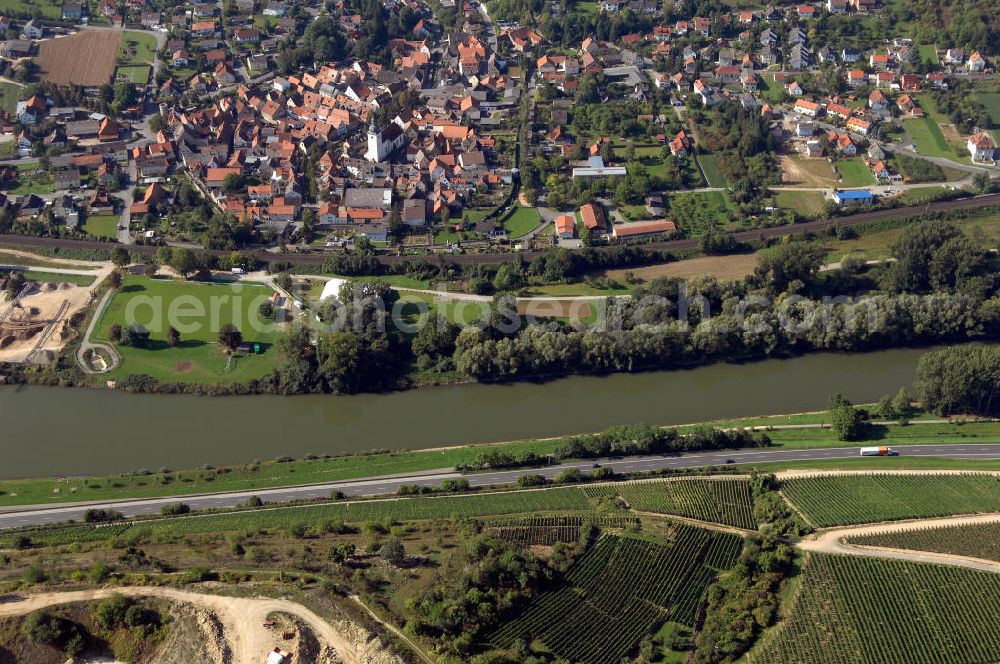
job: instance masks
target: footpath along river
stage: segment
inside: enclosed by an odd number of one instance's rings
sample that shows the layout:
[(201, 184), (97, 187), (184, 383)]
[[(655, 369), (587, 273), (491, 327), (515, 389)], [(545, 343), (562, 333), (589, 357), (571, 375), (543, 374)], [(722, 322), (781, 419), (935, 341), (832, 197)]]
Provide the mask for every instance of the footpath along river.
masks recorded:
[(913, 383), (917, 359), (928, 349), (896, 349), (863, 354), (823, 354), (742, 364), (718, 364), (694, 369), (592, 377), (577, 376), (540, 383), (474, 384), (429, 388), (386, 394), (284, 397), (278, 396), (202, 397), (169, 395), (137, 395), (109, 390), (0, 386), (0, 478), (110, 473), (169, 467), (174, 469), (231, 464), (286, 455), (339, 454), (376, 449), (410, 449), (592, 432), (620, 423), (674, 424), (823, 409), (831, 393), (840, 392), (856, 402), (872, 401)]

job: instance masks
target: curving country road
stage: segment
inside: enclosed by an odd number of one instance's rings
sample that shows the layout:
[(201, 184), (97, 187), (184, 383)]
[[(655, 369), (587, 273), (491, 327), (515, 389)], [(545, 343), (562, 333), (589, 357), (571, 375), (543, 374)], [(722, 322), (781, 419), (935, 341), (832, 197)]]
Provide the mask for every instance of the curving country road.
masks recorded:
[[(667, 469), (690, 468), (712, 465), (725, 465), (730, 459), (739, 464), (760, 464), (795, 461), (816, 461), (859, 457), (859, 447), (838, 447), (805, 450), (747, 449), (635, 457), (624, 459), (605, 459), (554, 464), (547, 467), (488, 472), (463, 475), (451, 469), (443, 469), (414, 474), (376, 477), (364, 479), (297, 486), (207, 494), (127, 500), (16, 506), (0, 509), (0, 529), (50, 524), (73, 520), (80, 521), (87, 509), (97, 506), (118, 511), (128, 517), (143, 515), (158, 515), (164, 506), (184, 502), (195, 510), (233, 508), (245, 503), (250, 496), (257, 496), (268, 502), (282, 502), (328, 498), (332, 491), (343, 491), (349, 498), (393, 494), (404, 484), (438, 485), (442, 480), (465, 477), (473, 487), (510, 484), (523, 475), (538, 474), (551, 478), (567, 469), (589, 470), (596, 463), (611, 468), (617, 473), (638, 473)], [(964, 460), (1000, 460), (1000, 444), (929, 444), (925, 445), (893, 446), (904, 457), (933, 457)]]
[(901, 521), (889, 523), (861, 525), (824, 530), (797, 543), (797, 547), (805, 551), (887, 558), (914, 562), (951, 565), (992, 572), (1000, 573), (1000, 562), (987, 560), (966, 556), (913, 549), (902, 549), (855, 544), (849, 540), (854, 537), (911, 530), (915, 528), (932, 528), (986, 524), (1000, 521), (1000, 514), (993, 513), (968, 516), (948, 517)]

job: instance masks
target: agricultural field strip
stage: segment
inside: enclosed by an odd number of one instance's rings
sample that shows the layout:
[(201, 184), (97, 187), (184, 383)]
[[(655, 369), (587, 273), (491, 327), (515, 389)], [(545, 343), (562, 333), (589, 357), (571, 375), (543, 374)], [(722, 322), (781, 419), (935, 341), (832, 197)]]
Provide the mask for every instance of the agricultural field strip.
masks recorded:
[(819, 527), (828, 527), (907, 519), (1000, 511), (1000, 478), (990, 473), (964, 473), (960, 474), (894, 474), (832, 475), (794, 478), (782, 481), (782, 493), (790, 503), (812, 523)]
[(747, 530), (755, 530), (757, 525), (753, 517), (753, 503), (749, 479), (725, 477), (713, 479), (688, 479), (681, 481), (637, 482), (585, 487), (584, 492), (589, 498), (597, 500), (612, 497), (621, 497), (634, 509), (645, 512), (668, 514), (717, 523)]
[[(434, 497), (405, 498), (260, 508), (253, 510), (219, 514), (207, 514), (95, 526), (70, 526), (25, 532), (37, 544), (59, 545), (79, 541), (110, 540), (142, 533), (173, 535), (236, 531), (254, 528), (284, 528), (295, 523), (317, 525), (333, 521), (354, 522), (379, 521), (388, 519), (411, 520), (442, 518), (457, 516), (480, 516), (557, 511), (590, 511), (592, 507), (577, 487), (557, 488), (522, 491)], [(0, 536), (0, 548), (8, 547), (16, 535)]]
[(1000, 660), (1000, 630), (994, 629), (1000, 621), (1000, 575), (961, 568), (867, 557), (810, 554), (803, 569), (802, 586), (783, 620), (747, 658), (748, 663), (787, 664), (837, 664), (850, 661), (859, 664), (910, 664), (917, 661), (954, 664)]
[(626, 654), (660, 621), (667, 619), (693, 625), (704, 593), (720, 568), (710, 567), (709, 562), (727, 569), (734, 564), (742, 546), (742, 538), (728, 533), (713, 532), (687, 525), (678, 525), (672, 545), (624, 536), (605, 535), (571, 569), (566, 577), (566, 585), (542, 595), (519, 617), (507, 623), (493, 635), (492, 642), (501, 647), (507, 647), (523, 635), (531, 635), (563, 658), (588, 664), (615, 661)]
[(487, 531), (499, 538), (519, 546), (543, 545), (549, 547), (558, 541), (570, 543), (580, 539), (581, 529), (585, 524), (604, 529), (623, 529), (627, 528), (637, 531), (641, 529), (641, 521), (634, 517), (589, 515), (583, 516), (547, 515), (542, 516), (484, 519), (479, 521)]
[(1000, 563), (1000, 514), (965, 518), (922, 521), (914, 523), (851, 529), (839, 538), (846, 546), (860, 549), (869, 548), (901, 551), (928, 552), (950, 556)]

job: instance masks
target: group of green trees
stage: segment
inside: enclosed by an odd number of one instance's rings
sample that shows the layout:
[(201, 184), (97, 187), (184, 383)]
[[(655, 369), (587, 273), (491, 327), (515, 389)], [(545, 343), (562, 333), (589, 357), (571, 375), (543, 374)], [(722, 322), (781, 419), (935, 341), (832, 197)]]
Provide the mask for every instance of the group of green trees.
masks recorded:
[(793, 513), (777, 492), (778, 484), (773, 475), (754, 475), (751, 479), (754, 499), (754, 517), (760, 525), (757, 534), (748, 538), (736, 566), (709, 589), (703, 625), (695, 640), (694, 661), (700, 664), (712, 664), (735, 661), (751, 647), (764, 629), (777, 620), (782, 584), (794, 568), (795, 552), (787, 537), (801, 534), (808, 529)]
[(55, 611), (39, 610), (28, 614), (21, 626), (21, 634), (32, 643), (57, 649), (72, 659), (86, 651), (96, 654), (107, 653), (122, 661), (139, 661), (148, 642), (158, 641), (154, 638), (163, 626), (163, 620), (158, 611), (117, 593), (90, 605), (87, 613), (72, 618)]
[(886, 7), (887, 19), (897, 24), (914, 24), (913, 36), (917, 43), (955, 44), (965, 48), (967, 53), (978, 50), (986, 56), (1000, 54), (1000, 18), (990, 0), (913, 0), (905, 3), (893, 3)]
[(921, 357), (918, 366), (918, 379), (919, 399), (925, 408), (941, 415), (965, 414), (969, 413), (984, 416), (1000, 416), (1000, 348), (992, 345), (979, 345), (973, 344), (948, 348), (928, 353)]
[(456, 575), (443, 576), (419, 596), (406, 602), (406, 629), (415, 634), (435, 641), (442, 652), (450, 655), (463, 656), (473, 652), (484, 634), (493, 626), (497, 625), (506, 612), (521, 606), (544, 589), (553, 577), (553, 571), (540, 560), (519, 550), (513, 545), (485, 535), (479, 535), (472, 538), (461, 553), (461, 561), (455, 568), (461, 571)]
[(700, 428), (685, 432), (641, 424), (613, 427), (596, 434), (573, 436), (564, 440), (549, 457), (540, 455), (534, 452), (512, 453), (499, 450), (490, 450), (479, 454), (472, 460), (457, 467), (458, 471), (468, 471), (543, 465), (550, 460), (579, 459), (631, 456), (674, 452), (761, 447), (770, 446), (770, 438), (765, 434), (756, 434), (743, 430), (724, 430), (708, 428)]

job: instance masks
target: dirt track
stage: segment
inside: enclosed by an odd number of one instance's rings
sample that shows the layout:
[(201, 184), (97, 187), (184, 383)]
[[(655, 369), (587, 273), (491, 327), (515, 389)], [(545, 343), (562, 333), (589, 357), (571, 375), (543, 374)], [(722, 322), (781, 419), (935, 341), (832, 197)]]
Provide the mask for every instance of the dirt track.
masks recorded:
[(904, 521), (881, 524), (857, 526), (827, 530), (798, 543), (798, 548), (806, 551), (897, 559), (915, 562), (952, 565), (993, 572), (1000, 573), (1000, 563), (959, 555), (910, 550), (854, 545), (843, 541), (846, 537), (910, 530), (916, 527), (942, 527), (988, 523), (1000, 521), (1000, 514), (985, 514), (981, 515)]
[(345, 637), (328, 623), (310, 610), (294, 602), (276, 599), (248, 599), (198, 593), (158, 587), (124, 587), (96, 590), (39, 594), (0, 603), (0, 617), (22, 615), (38, 609), (60, 604), (101, 599), (116, 593), (133, 597), (152, 596), (199, 606), (216, 614), (223, 625), (224, 633), (233, 654), (233, 664), (259, 664), (274, 647), (280, 645), (279, 636), (261, 625), (270, 612), (284, 612), (298, 617), (312, 630), (321, 644), (332, 647), (343, 661), (349, 664), (361, 664), (362, 658)]

